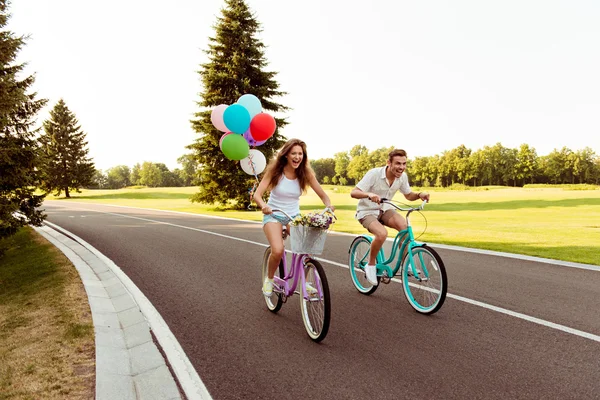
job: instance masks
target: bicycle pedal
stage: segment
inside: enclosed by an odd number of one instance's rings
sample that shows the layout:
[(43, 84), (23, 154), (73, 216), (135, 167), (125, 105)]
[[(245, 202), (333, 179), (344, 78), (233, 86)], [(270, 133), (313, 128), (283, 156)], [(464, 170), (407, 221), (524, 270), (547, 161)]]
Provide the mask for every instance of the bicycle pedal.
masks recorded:
[(391, 280), (391, 279), (387, 274), (385, 271), (380, 277), (380, 283), (389, 284)]

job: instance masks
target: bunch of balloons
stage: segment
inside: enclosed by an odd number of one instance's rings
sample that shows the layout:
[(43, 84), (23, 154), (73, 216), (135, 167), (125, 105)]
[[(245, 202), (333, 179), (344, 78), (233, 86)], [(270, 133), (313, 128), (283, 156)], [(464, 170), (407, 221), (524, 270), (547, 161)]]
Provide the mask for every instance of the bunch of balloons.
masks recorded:
[(273, 135), (276, 129), (275, 119), (270, 115), (263, 112), (260, 100), (252, 94), (244, 94), (232, 105), (221, 104), (213, 109), (211, 115), (211, 120), (216, 129), (225, 133), (221, 136), (219, 145), (222, 152), (230, 160), (240, 161), (242, 169), (247, 173), (255, 176), (261, 173), (266, 166), (265, 156), (258, 150), (249, 148), (262, 145)]

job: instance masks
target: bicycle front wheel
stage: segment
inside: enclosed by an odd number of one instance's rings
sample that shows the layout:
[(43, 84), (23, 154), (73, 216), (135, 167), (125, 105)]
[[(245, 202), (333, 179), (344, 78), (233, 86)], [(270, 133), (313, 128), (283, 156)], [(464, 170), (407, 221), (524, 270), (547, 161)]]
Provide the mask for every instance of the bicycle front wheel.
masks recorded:
[(307, 287), (307, 295), (303, 297), (303, 289), (300, 290), (301, 299), (300, 300), (301, 314), (307, 332), (309, 336), (313, 341), (318, 342), (322, 341), (328, 333), (330, 322), (331, 307), (330, 304), (330, 294), (327, 279), (323, 267), (318, 261), (311, 259), (307, 259), (304, 269)]
[(424, 314), (432, 314), (438, 311), (442, 306), (445, 300), (447, 291), (447, 279), (445, 267), (441, 258), (436, 251), (425, 245), (412, 248), (412, 260), (414, 268), (410, 265), (408, 256), (403, 260), (402, 281), (404, 292), (409, 303), (418, 312)]
[[(283, 303), (282, 294), (278, 292), (274, 291), (271, 296), (267, 296), (263, 295), (267, 306), (270, 311), (274, 313), (278, 312), (281, 308)], [(268, 247), (265, 251), (263, 258), (262, 269), (262, 274), (261, 289), (264, 282), (268, 275), (268, 261), (271, 254), (271, 247)], [(283, 260), (280, 260), (278, 268), (275, 273), (275, 275), (279, 275), (282, 279), (285, 275), (283, 264)]]
[(350, 247), (349, 254), (349, 269), (352, 281), (356, 289), (362, 294), (369, 295), (377, 291), (378, 285), (373, 285), (367, 280), (364, 269), (368, 262), (369, 253), (371, 244), (364, 236), (359, 236), (355, 238)]

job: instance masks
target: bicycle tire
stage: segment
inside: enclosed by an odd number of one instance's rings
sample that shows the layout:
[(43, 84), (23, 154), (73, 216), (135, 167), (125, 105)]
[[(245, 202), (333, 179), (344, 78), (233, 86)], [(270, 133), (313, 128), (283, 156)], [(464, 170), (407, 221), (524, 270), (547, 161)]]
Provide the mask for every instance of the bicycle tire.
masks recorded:
[[(274, 291), (270, 297), (263, 294), (266, 304), (268, 308), (271, 312), (276, 313), (281, 309), (283, 303), (282, 294)], [(269, 246), (265, 251), (263, 258), (262, 269), (262, 274), (261, 289), (265, 279), (268, 275), (268, 260), (271, 253), (271, 247)], [(280, 260), (277, 271), (275, 273), (279, 272), (279, 276), (284, 279), (285, 273), (283, 266), (283, 260)]]
[(310, 282), (315, 289), (317, 289), (317, 294), (313, 295), (308, 294), (308, 298), (304, 298), (302, 287), (300, 290), (300, 303), (301, 313), (305, 328), (307, 333), (312, 340), (316, 342), (322, 341), (326, 336), (328, 332), (330, 324), (331, 308), (329, 287), (324, 269), (320, 263), (310, 258), (305, 261), (304, 271), (306, 282)]
[[(371, 244), (369, 240), (363, 236), (358, 236), (353, 241), (349, 249), (349, 259), (348, 263), (351, 279), (356, 289), (361, 293), (366, 295), (370, 295), (376, 291), (379, 285), (372, 285), (366, 278), (364, 271), (364, 267), (368, 262), (366, 255), (370, 248)], [(378, 276), (378, 281), (381, 279)]]
[[(408, 261), (405, 256), (402, 265), (402, 284), (406, 298), (414, 310), (422, 314), (429, 315), (438, 311), (442, 306), (446, 297), (448, 284), (446, 271), (443, 261), (437, 252), (426, 244), (412, 249), (412, 256), (417, 272), (417, 277), (414, 276), (408, 265)], [(429, 274), (429, 278), (425, 279), (423, 271), (425, 269)]]

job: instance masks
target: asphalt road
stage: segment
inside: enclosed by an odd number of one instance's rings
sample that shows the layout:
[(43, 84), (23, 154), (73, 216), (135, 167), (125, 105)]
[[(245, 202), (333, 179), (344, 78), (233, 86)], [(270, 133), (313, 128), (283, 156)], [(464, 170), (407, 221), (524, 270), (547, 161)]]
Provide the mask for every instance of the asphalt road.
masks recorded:
[(364, 296), (354, 289), (346, 264), (352, 235), (329, 234), (325, 253), (320, 257), (326, 270), (332, 296), (332, 318), (328, 337), (319, 344), (312, 342), (304, 331), (297, 297), (291, 298), (276, 315), (268, 311), (262, 298), (260, 266), (266, 242), (259, 223), (193, 215), (60, 201), (45, 201), (48, 220), (78, 235), (116, 263), (150, 300), (168, 324), (214, 399), (497, 399), (600, 399), (600, 270), (589, 270), (507, 257), (436, 248), (446, 264), (450, 294), (441, 310), (432, 316), (419, 315), (409, 306), (398, 283), (383, 285), (371, 296)]

